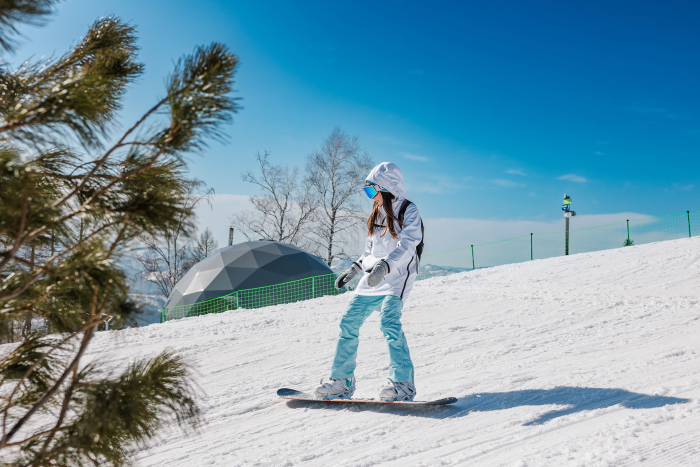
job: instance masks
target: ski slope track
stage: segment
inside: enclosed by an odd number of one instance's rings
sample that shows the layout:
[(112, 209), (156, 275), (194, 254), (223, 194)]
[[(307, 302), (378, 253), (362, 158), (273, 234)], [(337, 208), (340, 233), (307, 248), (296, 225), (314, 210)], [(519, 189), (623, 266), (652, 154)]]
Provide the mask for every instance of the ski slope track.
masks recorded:
[[(278, 398), (275, 393), (280, 386), (310, 391), (329, 372), (341, 315), (350, 296), (331, 297), (255, 310), (241, 310), (130, 329), (98, 333), (88, 355), (118, 369), (134, 358), (151, 356), (172, 347), (198, 370), (198, 381), (206, 395), (202, 405), (208, 422), (198, 435), (183, 435), (171, 423), (151, 446), (138, 454), (138, 466), (260, 466), (369, 465), (602, 466), (700, 466), (700, 237), (476, 270), (417, 282), (402, 317), (415, 367), (418, 401), (454, 396), (460, 400), (452, 406), (417, 408), (299, 403)], [(361, 329), (355, 398), (373, 398), (386, 379), (389, 354), (375, 312)]]

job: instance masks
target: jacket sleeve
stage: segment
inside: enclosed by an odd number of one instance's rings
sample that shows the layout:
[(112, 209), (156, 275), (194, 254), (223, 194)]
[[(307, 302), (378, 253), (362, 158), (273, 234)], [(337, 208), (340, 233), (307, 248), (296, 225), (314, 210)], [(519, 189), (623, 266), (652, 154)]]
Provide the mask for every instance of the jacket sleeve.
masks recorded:
[(407, 208), (404, 215), (404, 226), (399, 235), (399, 240), (395, 249), (390, 252), (384, 260), (388, 263), (390, 268), (397, 266), (409, 261), (410, 257), (416, 253), (416, 248), (422, 240), (421, 218), (417, 206), (412, 203)]
[(369, 236), (366, 239), (365, 248), (364, 252), (362, 254), (358, 259), (356, 262), (360, 265), (363, 270), (365, 269), (364, 264), (363, 266), (363, 261), (371, 252), (372, 248), (372, 244), (373, 238)]

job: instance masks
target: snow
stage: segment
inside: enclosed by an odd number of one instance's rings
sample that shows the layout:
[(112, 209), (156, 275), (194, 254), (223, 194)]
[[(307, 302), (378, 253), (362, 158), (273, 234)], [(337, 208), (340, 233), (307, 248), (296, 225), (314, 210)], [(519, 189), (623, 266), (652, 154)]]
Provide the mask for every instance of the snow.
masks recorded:
[[(456, 396), (456, 405), (440, 408), (363, 407), (350, 404), (335, 406), (281, 400), (274, 392), (282, 386), (310, 391), (329, 371), (341, 315), (349, 296), (330, 297), (255, 310), (240, 310), (119, 331), (99, 332), (88, 352), (106, 366), (121, 367), (131, 359), (153, 356), (170, 346), (197, 368), (197, 380), (206, 396), (202, 404), (208, 423), (198, 435), (185, 435), (169, 425), (151, 447), (139, 453), (137, 465), (146, 466), (408, 465), (567, 466), (642, 466), (697, 465), (700, 453), (700, 237), (476, 270), (417, 282), (402, 317), (416, 371), (417, 400)], [(362, 329), (358, 361), (356, 397), (374, 397), (387, 376), (388, 354), (375, 312)]]

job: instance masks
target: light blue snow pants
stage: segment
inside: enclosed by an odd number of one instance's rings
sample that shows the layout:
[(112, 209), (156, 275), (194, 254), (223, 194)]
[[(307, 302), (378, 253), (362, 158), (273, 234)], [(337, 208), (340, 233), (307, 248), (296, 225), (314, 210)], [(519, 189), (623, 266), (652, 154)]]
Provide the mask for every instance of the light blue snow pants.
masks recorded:
[(331, 372), (331, 378), (340, 379), (353, 377), (356, 366), (356, 360), (359, 341), (359, 330), (364, 322), (376, 308), (380, 306), (380, 328), (384, 335), (388, 345), (390, 357), (389, 378), (395, 382), (414, 382), (414, 370), (405, 336), (400, 321), (403, 304), (400, 297), (391, 295), (377, 296), (371, 296), (355, 295), (350, 301), (342, 317), (340, 325), (340, 331)]

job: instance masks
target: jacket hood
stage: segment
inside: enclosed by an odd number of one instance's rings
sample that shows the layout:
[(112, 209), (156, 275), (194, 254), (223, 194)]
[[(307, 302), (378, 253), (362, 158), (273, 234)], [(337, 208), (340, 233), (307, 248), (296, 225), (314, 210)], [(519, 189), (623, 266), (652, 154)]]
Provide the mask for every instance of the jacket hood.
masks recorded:
[(389, 162), (382, 162), (373, 168), (368, 175), (366, 180), (376, 184), (390, 191), (397, 199), (406, 199), (407, 195), (404, 184), (404, 178), (401, 171), (396, 164)]

